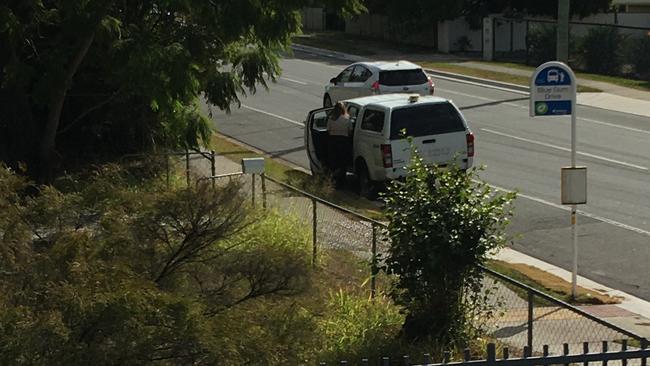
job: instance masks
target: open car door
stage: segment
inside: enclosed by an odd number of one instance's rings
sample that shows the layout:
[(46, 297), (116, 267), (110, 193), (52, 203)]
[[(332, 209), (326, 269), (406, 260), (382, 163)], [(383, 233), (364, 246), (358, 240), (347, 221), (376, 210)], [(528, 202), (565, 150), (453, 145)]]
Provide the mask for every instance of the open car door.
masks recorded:
[(327, 107), (310, 111), (306, 121), (304, 141), (305, 141), (305, 146), (310, 163), (311, 172), (315, 175), (324, 173), (326, 169), (328, 142), (327, 124), (328, 116), (334, 107)]

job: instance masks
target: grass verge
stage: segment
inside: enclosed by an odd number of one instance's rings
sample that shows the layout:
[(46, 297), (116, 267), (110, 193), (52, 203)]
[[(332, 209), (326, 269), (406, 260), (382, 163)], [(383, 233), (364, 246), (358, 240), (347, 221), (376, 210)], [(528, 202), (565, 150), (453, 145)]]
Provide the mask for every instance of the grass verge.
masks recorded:
[(576, 305), (587, 305), (616, 304), (620, 303), (620, 299), (606, 295), (578, 286), (578, 295), (576, 299), (572, 299), (571, 292), (572, 285), (559, 277), (532, 266), (526, 264), (516, 263), (511, 263), (495, 260), (490, 260), (487, 267), (495, 271), (505, 275), (560, 300)]
[[(580, 72), (576, 72), (576, 77), (589, 80), (601, 82), (605, 82), (625, 87), (646, 91), (650, 91), (650, 81), (639, 80), (607, 75), (603, 75)], [(500, 66), (529, 71), (532, 73), (535, 69), (535, 67), (521, 64), (504, 62), (482, 61), (472, 61), (490, 65)]]
[[(523, 76), (481, 69), (464, 66), (454, 63), (432, 62), (420, 62), (420, 65), (426, 68), (455, 73), (481, 78), (525, 86), (530, 86), (530, 78)], [(603, 90), (583, 85), (578, 85), (578, 92), (601, 92)], [(493, 64), (503, 66), (503, 65), (496, 63), (491, 63)]]

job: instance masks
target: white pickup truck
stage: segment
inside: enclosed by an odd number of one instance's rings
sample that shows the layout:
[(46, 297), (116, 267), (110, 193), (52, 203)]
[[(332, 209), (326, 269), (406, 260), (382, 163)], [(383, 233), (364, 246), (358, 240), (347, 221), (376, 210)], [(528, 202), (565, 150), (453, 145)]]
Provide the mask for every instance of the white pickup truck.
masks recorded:
[[(472, 166), (474, 153), (474, 137), (460, 111), (451, 101), (439, 97), (408, 94), (387, 94), (350, 99), (345, 101), (353, 126), (347, 171), (357, 175), (361, 194), (372, 199), (376, 194), (377, 183), (406, 176), (406, 166), (410, 163), (411, 150), (407, 140), (403, 136), (402, 131), (413, 138), (413, 142), (426, 163), (443, 166), (453, 163), (459, 164), (461, 169), (467, 169)], [(310, 110), (306, 122), (304, 139), (312, 173), (318, 174), (326, 171), (328, 135), (326, 129), (328, 116), (332, 107)]]

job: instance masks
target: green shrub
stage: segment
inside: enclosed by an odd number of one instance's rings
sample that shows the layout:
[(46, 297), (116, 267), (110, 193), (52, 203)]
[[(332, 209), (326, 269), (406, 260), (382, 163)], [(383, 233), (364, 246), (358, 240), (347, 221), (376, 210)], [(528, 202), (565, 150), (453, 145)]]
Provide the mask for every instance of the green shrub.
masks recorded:
[(632, 50), (630, 59), (633, 63), (635, 71), (639, 77), (650, 82), (650, 35), (637, 39), (631, 42), (632, 46)]
[(479, 179), (477, 168), (465, 171), (454, 165), (446, 169), (428, 166), (413, 147), (413, 158), (408, 168), (410, 174), (403, 183), (391, 183), (385, 198), (387, 215), (390, 221), (388, 229), (391, 241), (385, 260), (387, 272), (396, 276), (390, 294), (396, 304), (402, 306), (406, 316), (402, 331), (407, 340), (436, 339), (444, 345), (464, 346), (468, 340), (474, 338), (476, 329), (471, 315), (476, 313), (476, 306), (480, 305), (483, 274), (477, 266), (486, 262), (489, 253), (501, 247), (506, 242), (505, 229), (511, 214), (510, 204), (515, 197), (514, 193), (498, 194), (486, 183)]
[(528, 59), (528, 64), (536, 66), (548, 61), (556, 60), (556, 27), (552, 25), (541, 24), (535, 27), (531, 26), (527, 35)]
[(623, 39), (616, 28), (608, 27), (594, 27), (589, 30), (587, 34), (581, 39), (579, 49), (581, 59), (584, 65), (584, 69), (589, 72), (600, 74), (615, 75), (621, 72), (622, 59), (621, 54), (622, 50), (620, 46)]

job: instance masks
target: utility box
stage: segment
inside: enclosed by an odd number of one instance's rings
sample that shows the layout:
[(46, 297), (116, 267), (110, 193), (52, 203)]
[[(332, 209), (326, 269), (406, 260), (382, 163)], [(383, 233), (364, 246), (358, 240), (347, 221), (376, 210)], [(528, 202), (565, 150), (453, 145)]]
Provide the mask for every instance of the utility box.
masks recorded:
[(264, 158), (242, 158), (242, 172), (245, 174), (263, 174), (265, 170)]
[(581, 167), (563, 167), (561, 170), (561, 203), (565, 205), (587, 204), (587, 168), (583, 166)]

